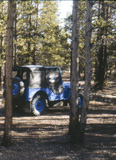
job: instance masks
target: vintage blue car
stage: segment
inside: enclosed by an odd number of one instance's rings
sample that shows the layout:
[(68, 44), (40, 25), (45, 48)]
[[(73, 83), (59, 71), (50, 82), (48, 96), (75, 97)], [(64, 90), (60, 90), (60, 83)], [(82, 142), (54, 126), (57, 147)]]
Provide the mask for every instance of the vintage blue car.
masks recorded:
[[(13, 90), (13, 108), (19, 108), (25, 111), (26, 112), (30, 112), (34, 115), (38, 116), (44, 113), (46, 109), (46, 107), (52, 106), (60, 101), (63, 101), (64, 103), (65, 104), (69, 102), (70, 98), (70, 92), (71, 88), (70, 83), (64, 83), (62, 79), (62, 76), (60, 67), (51, 66), (31, 65), (23, 65), (25, 66), (21, 66), (15, 67), (13, 69), (13, 86), (12, 84)], [(79, 107), (81, 107), (83, 98), (81, 97), (83, 96), (79, 96)]]

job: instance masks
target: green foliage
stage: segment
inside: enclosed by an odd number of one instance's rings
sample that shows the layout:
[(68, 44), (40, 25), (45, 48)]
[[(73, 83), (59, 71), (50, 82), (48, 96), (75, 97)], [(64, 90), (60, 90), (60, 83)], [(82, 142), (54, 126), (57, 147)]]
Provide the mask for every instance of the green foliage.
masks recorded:
[[(116, 10), (113, 8), (112, 3), (113, 2), (106, 2), (105, 0), (104, 5), (104, 9), (101, 8), (101, 3), (103, 3), (101, 0), (101, 2), (97, 1), (99, 2), (94, 3), (93, 7), (92, 24), (92, 30), (91, 49), (92, 69), (93, 72), (96, 71), (96, 60), (99, 61), (98, 54), (100, 58), (102, 54), (100, 48), (103, 47), (104, 57), (104, 63), (101, 64), (105, 65), (105, 79), (108, 74), (112, 74), (111, 73), (112, 68), (114, 70), (116, 66), (115, 62), (116, 56), (116, 32), (116, 22), (115, 15)], [(85, 61), (84, 63), (85, 55), (85, 22), (86, 8), (86, 4), (84, 1), (80, 1), (79, 12), (79, 44), (80, 64), (80, 72), (83, 72), (84, 74)], [(66, 19), (65, 23), (65, 27), (67, 35), (67, 40), (68, 38), (71, 43), (72, 27), (72, 15), (71, 15)], [(116, 3), (114, 0), (113, 3)], [(106, 52), (105, 49), (105, 45), (106, 47)], [(96, 73), (92, 74), (95, 75), (95, 74)], [(104, 16), (103, 14), (104, 11)]]
[(6, 29), (7, 15), (7, 2), (3, 1), (5, 2), (0, 2), (0, 67), (2, 64), (3, 63), (5, 62), (5, 56), (6, 42)]
[[(59, 27), (59, 23), (57, 13), (58, 9), (57, 2), (53, 1), (18, 1), (16, 7), (15, 21), (14, 32), (14, 62), (16, 57), (16, 65), (29, 64), (57, 65), (63, 67), (61, 68), (66, 68), (70, 66), (71, 45), (72, 31), (72, 15), (66, 18), (65, 24), (65, 28)], [(115, 10), (112, 6), (112, 2), (104, 2), (105, 17), (101, 16), (102, 14), (102, 10), (103, 9), (99, 10), (99, 3), (103, 2), (95, 2), (93, 8), (93, 12), (92, 23), (93, 27), (92, 34), (92, 42), (91, 40), (92, 46), (91, 51), (93, 71), (95, 68), (96, 60), (100, 51), (100, 45), (107, 45), (107, 65), (106, 72), (111, 73), (109, 70), (115, 69), (116, 42), (116, 29)], [(84, 60), (85, 36), (85, 25), (86, 5), (85, 1), (80, 1), (79, 12), (79, 43), (80, 65), (80, 72), (84, 72), (84, 68), (85, 64)], [(6, 33), (7, 11), (7, 1), (2, 1), (0, 4), (0, 65), (5, 62), (6, 38)], [(109, 18), (107, 20), (107, 8), (108, 10), (108, 14)], [(104, 34), (103, 32), (101, 36), (101, 30), (104, 30)]]
[(43, 2), (43, 7), (41, 11), (41, 16), (40, 20), (41, 28), (41, 33), (42, 35), (40, 39), (41, 43), (41, 46), (39, 51), (38, 62), (40, 61), (42, 65), (52, 65), (59, 66), (63, 68), (67, 67), (69, 64), (70, 54), (68, 50), (68, 45), (66, 37), (66, 33), (59, 28), (59, 23), (57, 17), (57, 3), (52, 1), (49, 2), (45, 1), (47, 2)]
[[(70, 60), (70, 54), (69, 45), (67, 41), (66, 34), (64, 30), (60, 29), (59, 24), (57, 13), (58, 9), (58, 3), (53, 1), (18, 1), (16, 4), (15, 22), (14, 27), (14, 43), (13, 41), (14, 49), (14, 64), (17, 65), (31, 64), (52, 65), (57, 65), (63, 68), (67, 68), (69, 66)], [(5, 38), (3, 41), (3, 36), (5, 37), (6, 29), (7, 11), (7, 2), (1, 2), (0, 5), (0, 17), (1, 15), (0, 24), (0, 54), (2, 58), (5, 53), (6, 46), (5, 43)], [(2, 59), (1, 57), (0, 62), (1, 64), (2, 62), (3, 57)], [(2, 11), (2, 8), (4, 8), (4, 11)]]
[[(80, 72), (83, 72), (84, 70), (85, 62), (84, 58), (85, 59), (84, 49), (85, 41), (85, 26), (86, 18), (85, 20), (86, 12), (86, 2), (85, 2), (81, 0), (80, 4), (79, 5), (79, 49), (78, 47), (79, 52), (80, 62), (79, 66), (80, 68)], [(70, 43), (70, 51), (71, 49), (72, 33), (72, 24), (73, 26), (72, 21), (72, 15), (68, 15), (70, 16), (66, 18), (65, 21), (65, 30), (67, 34), (67, 38)]]
[(93, 32), (92, 41), (93, 46), (92, 51), (94, 57), (93, 58), (93, 67), (95, 67), (95, 87), (102, 90), (104, 82), (106, 78), (106, 76), (108, 76), (109, 70), (110, 69), (115, 67), (113, 58), (115, 57), (115, 46), (113, 49), (114, 44), (116, 43), (115, 40), (115, 36), (116, 28), (114, 24), (116, 20), (115, 21), (115, 16), (114, 16), (116, 11), (113, 8), (112, 4), (112, 2), (106, 2), (105, 1), (103, 2), (99, 2), (94, 5), (93, 24), (93, 28), (94, 28)]

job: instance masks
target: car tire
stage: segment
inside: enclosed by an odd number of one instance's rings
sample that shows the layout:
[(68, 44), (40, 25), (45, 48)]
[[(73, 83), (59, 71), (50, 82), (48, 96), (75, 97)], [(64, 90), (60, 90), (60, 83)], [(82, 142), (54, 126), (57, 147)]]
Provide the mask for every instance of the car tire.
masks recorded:
[(25, 90), (24, 82), (18, 77), (14, 77), (16, 78), (13, 78), (12, 85), (12, 90), (13, 94), (12, 92), (13, 96), (13, 99), (16, 99), (23, 95)]
[(13, 80), (12, 84), (13, 90), (13, 98), (15, 99), (23, 95), (25, 90), (24, 83), (19, 77), (15, 77)]
[(78, 105), (79, 109), (82, 108), (83, 102), (83, 95), (80, 94), (78, 98)]
[(33, 98), (32, 102), (31, 107), (32, 114), (36, 116), (39, 116), (45, 112), (46, 108), (46, 100), (44, 96), (40, 95), (37, 95)]

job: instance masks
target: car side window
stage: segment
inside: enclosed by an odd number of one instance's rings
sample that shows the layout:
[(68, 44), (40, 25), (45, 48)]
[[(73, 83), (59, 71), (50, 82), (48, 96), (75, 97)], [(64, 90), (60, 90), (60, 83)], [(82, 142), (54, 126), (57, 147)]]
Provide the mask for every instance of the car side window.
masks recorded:
[(15, 78), (17, 75), (17, 71), (12, 71), (12, 78)]
[(22, 77), (23, 80), (27, 80), (27, 72), (25, 72), (27, 71), (23, 72)]

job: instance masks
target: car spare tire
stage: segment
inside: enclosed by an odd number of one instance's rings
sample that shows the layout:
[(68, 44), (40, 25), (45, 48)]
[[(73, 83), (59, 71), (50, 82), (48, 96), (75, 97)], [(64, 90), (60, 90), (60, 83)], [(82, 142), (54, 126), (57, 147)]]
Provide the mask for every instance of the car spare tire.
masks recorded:
[(14, 77), (16, 78), (13, 78), (12, 85), (12, 91), (13, 99), (15, 99), (23, 95), (25, 90), (24, 82), (18, 77)]

